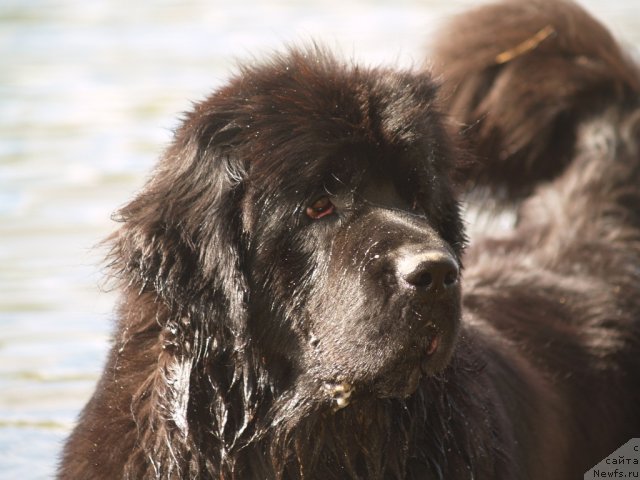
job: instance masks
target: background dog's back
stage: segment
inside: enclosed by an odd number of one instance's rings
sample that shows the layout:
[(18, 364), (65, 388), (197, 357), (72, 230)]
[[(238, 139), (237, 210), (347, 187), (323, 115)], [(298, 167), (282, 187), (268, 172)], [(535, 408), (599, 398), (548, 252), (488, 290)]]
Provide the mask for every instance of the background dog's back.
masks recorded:
[(480, 8), (455, 20), (441, 36), (433, 65), (446, 81), (440, 97), (453, 118), (452, 131), (476, 152), (476, 161), (464, 164), (459, 173), (468, 196), (477, 201), (511, 204), (516, 211), (516, 231), (498, 238), (483, 238), (472, 244), (466, 258), (464, 305), (471, 321), (486, 322), (486, 328), (507, 345), (507, 362), (524, 361), (519, 374), (530, 377), (533, 395), (516, 392), (506, 402), (512, 405), (514, 424), (528, 439), (537, 438), (539, 449), (526, 448), (531, 478), (577, 478), (605, 456), (640, 432), (640, 303), (638, 299), (640, 275), (640, 75), (636, 66), (599, 23), (574, 3), (537, 0), (529, 2), (512, 1)]

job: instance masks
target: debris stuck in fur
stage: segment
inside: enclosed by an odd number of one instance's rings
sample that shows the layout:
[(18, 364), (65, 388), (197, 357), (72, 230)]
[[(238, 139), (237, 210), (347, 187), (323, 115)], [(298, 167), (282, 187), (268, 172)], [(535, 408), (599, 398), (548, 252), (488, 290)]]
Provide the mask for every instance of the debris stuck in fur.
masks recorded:
[(334, 412), (348, 406), (350, 402), (350, 398), (354, 390), (351, 384), (346, 382), (334, 383), (328, 382), (323, 385), (325, 390), (329, 395), (334, 403), (333, 408)]

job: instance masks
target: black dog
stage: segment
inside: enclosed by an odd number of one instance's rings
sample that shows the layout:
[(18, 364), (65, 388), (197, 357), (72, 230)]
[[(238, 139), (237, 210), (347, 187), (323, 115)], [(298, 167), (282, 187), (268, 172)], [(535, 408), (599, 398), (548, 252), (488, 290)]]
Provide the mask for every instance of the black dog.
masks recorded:
[[(460, 257), (464, 242), (458, 207), (449, 183), (452, 152), (433, 104), (435, 89), (427, 76), (348, 67), (319, 51), (296, 52), (246, 70), (188, 115), (174, 142), (145, 190), (121, 212), (123, 227), (113, 238), (112, 264), (125, 287), (119, 330), (103, 379), (66, 448), (62, 476), (70, 478), (263, 478), (309, 476), (324, 478), (401, 476), (430, 468), (423, 431), (430, 404), (424, 391), (414, 395), (422, 377), (442, 371), (449, 363), (460, 323)], [(439, 392), (445, 382), (437, 380), (431, 388)]]
[(415, 479), (574, 479), (640, 430), (640, 315), (639, 116), (637, 106), (615, 103), (580, 128), (598, 131), (596, 138), (576, 129), (571, 159), (563, 173), (523, 205), (519, 226), (510, 237), (478, 243), (468, 255), (463, 316), (459, 299), (464, 233), (450, 179), (456, 156), (435, 107), (436, 91), (428, 76), (343, 65), (324, 52), (295, 50), (260, 66), (249, 67), (188, 115), (146, 189), (121, 212), (123, 226), (113, 237), (112, 263), (124, 289), (119, 327), (105, 373), (64, 450), (60, 478)]

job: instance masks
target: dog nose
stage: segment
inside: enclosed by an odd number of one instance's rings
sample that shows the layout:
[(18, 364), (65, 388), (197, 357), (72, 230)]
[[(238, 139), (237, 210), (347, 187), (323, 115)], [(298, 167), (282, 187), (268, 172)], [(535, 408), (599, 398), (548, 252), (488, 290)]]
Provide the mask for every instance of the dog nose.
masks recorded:
[(424, 252), (407, 254), (400, 257), (397, 263), (397, 274), (398, 278), (420, 291), (432, 293), (441, 293), (452, 287), (458, 283), (459, 275), (459, 269), (457, 261), (447, 252), (443, 250), (432, 250)]

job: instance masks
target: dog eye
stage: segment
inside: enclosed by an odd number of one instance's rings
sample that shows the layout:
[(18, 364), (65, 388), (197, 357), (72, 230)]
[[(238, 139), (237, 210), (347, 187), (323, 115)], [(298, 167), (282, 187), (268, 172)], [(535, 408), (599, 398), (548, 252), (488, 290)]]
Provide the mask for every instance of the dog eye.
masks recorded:
[(311, 206), (306, 208), (306, 213), (308, 217), (315, 220), (329, 215), (333, 213), (335, 208), (333, 204), (329, 198), (324, 196), (315, 201)]

